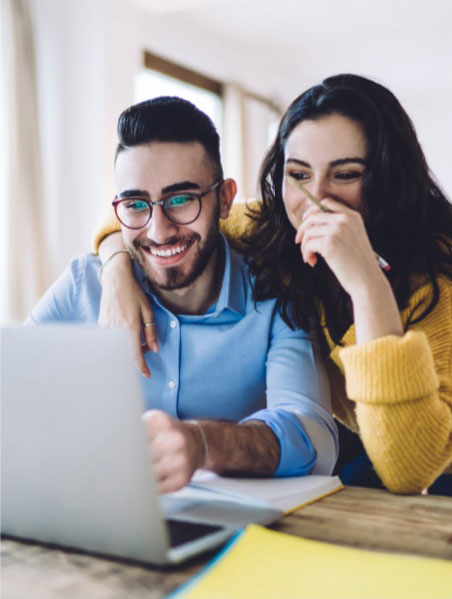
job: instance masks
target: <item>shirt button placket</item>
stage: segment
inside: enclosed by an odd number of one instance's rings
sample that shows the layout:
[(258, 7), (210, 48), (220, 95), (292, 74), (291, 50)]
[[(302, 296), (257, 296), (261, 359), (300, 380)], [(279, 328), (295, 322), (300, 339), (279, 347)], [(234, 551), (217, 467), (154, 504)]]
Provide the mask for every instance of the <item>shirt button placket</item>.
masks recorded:
[(169, 400), (171, 408), (171, 412), (176, 415), (177, 413), (178, 393), (180, 373), (180, 325), (177, 319), (173, 317), (169, 322), (170, 332), (170, 337), (169, 337), (171, 348), (173, 353), (172, 366), (170, 374), (171, 378), (166, 382), (170, 393)]

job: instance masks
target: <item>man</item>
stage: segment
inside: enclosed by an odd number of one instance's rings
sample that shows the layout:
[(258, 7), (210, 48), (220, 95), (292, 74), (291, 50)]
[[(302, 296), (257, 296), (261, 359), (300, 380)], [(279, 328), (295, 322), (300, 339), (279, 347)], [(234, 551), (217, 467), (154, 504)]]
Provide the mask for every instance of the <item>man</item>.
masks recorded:
[[(307, 333), (291, 330), (281, 318), (272, 299), (254, 306), (247, 270), (242, 258), (232, 250), (219, 231), (219, 218), (227, 218), (237, 189), (233, 179), (223, 180), (218, 135), (209, 117), (182, 99), (162, 97), (133, 106), (121, 114), (118, 125), (119, 142), (114, 169), (119, 193), (114, 203), (125, 243), (133, 259), (134, 272), (153, 309), (155, 325), (160, 340), (160, 351), (146, 354), (152, 377), (143, 381), (147, 410), (144, 418), (149, 431), (152, 454), (161, 493), (175, 490), (186, 484), (197, 468), (204, 467), (220, 473), (243, 473), (272, 476), (331, 472), (337, 456), (337, 433), (330, 410), (328, 380)], [(98, 279), (99, 259), (91, 254), (76, 259), (30, 314), (30, 322), (67, 321), (96, 322), (99, 312), (101, 289)]]

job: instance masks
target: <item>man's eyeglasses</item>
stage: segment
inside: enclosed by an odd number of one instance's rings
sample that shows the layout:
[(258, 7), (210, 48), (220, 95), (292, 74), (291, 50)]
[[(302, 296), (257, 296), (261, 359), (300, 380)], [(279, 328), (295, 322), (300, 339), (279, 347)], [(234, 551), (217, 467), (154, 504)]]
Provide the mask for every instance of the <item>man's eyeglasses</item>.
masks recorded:
[(186, 225), (193, 223), (199, 217), (201, 210), (203, 197), (210, 193), (223, 183), (223, 179), (220, 179), (206, 190), (200, 193), (194, 191), (175, 193), (168, 196), (158, 201), (151, 201), (141, 196), (121, 198), (116, 197), (112, 203), (114, 207), (116, 215), (121, 224), (130, 229), (140, 229), (147, 225), (152, 217), (153, 209), (154, 205), (160, 205), (166, 217), (172, 222), (177, 224)]

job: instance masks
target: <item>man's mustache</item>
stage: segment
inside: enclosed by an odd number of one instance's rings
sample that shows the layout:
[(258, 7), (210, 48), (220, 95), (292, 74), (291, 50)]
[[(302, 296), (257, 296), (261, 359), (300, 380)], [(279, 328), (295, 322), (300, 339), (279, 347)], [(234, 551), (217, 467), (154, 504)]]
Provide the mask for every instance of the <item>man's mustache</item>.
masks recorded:
[(163, 243), (158, 243), (150, 239), (145, 241), (141, 241), (140, 239), (136, 239), (132, 242), (135, 249), (146, 248), (156, 248), (165, 246), (170, 245), (182, 245), (194, 241), (199, 241), (202, 239), (198, 233), (194, 233), (190, 236), (173, 236), (167, 239)]

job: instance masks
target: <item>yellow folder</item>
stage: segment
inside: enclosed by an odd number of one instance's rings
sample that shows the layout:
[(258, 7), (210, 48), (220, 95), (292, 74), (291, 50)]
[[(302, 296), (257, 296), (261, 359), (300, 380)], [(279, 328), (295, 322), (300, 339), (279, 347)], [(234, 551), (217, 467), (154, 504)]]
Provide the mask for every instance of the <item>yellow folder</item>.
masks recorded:
[(209, 565), (189, 582), (172, 595), (172, 599), (386, 599), (452, 599), (452, 561), (406, 555), (383, 553), (344, 547), (305, 539), (270, 530), (251, 524)]

